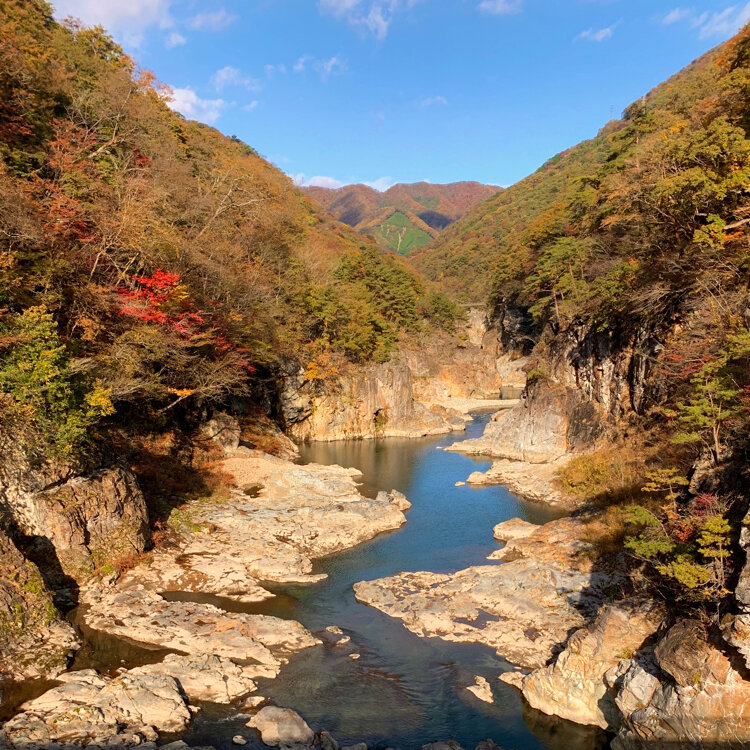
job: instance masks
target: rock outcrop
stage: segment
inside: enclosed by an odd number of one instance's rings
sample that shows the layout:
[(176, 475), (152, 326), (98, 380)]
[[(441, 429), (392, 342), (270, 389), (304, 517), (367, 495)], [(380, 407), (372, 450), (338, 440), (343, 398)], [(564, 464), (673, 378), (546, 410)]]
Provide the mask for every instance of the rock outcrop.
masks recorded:
[(52, 594), (36, 566), (24, 557), (9, 537), (0, 530), (0, 679), (17, 679), (54, 678), (66, 668), (69, 658), (80, 644), (72, 627), (62, 619), (53, 602)]
[(483, 435), (479, 438), (464, 441), (450, 448), (463, 453), (485, 455), (530, 463), (545, 463), (558, 460), (570, 452), (591, 446), (601, 431), (599, 416), (592, 402), (584, 399), (579, 391), (573, 388), (546, 384), (533, 387), (527, 398), (519, 405), (511, 409), (498, 412), (488, 424)]
[(248, 677), (275, 676), (292, 653), (320, 644), (299, 622), (262, 615), (231, 613), (209, 604), (179, 601), (169, 602), (162, 597), (139, 586), (133, 586), (122, 590), (93, 588), (86, 592), (84, 602), (88, 606), (84, 616), (87, 625), (95, 630), (142, 643), (191, 655), (209, 654), (259, 666)]
[(107, 744), (114, 746), (134, 746), (157, 739), (159, 732), (177, 732), (185, 729), (191, 718), (191, 714), (175, 680), (165, 675), (137, 675), (126, 673), (114, 679), (104, 677), (91, 670), (63, 674), (58, 678), (62, 684), (37, 698), (22, 705), (21, 712), (5, 723), (0, 734), (5, 741), (16, 747), (43, 747), (55, 744), (72, 745), (86, 745)]
[(76, 474), (76, 468), (47, 462), (32, 466), (26, 453), (5, 438), (0, 436), (0, 453), (4, 457), (0, 467), (0, 508), (4, 508), (13, 525), (28, 538), (30, 551), (43, 567), (42, 573), (52, 586), (62, 588), (70, 581), (80, 583), (86, 580), (95, 569), (124, 556), (140, 553), (146, 548), (150, 540), (146, 504), (135, 477), (125, 466), (115, 466), (84, 475)]
[(89, 584), (83, 588), (81, 617), (89, 629), (132, 641), (180, 653), (155, 664), (133, 670), (134, 675), (166, 676), (176, 680), (190, 699), (226, 702), (255, 689), (256, 678), (274, 678), (292, 654), (322, 643), (297, 622), (264, 615), (234, 613), (206, 603), (167, 598), (166, 591), (211, 594), (246, 602), (261, 601), (274, 595), (262, 586), (263, 582), (312, 583), (325, 576), (312, 574), (312, 559), (349, 547), (403, 525), (410, 503), (400, 491), (381, 492), (373, 499), (362, 496), (357, 489), (358, 471), (337, 466), (299, 465), (233, 444), (229, 439), (222, 468), (236, 486), (227, 496), (191, 501), (174, 510), (169, 523), (172, 533), (169, 544), (154, 552), (147, 561), (122, 575), (114, 584)]
[(659, 746), (708, 748), (717, 747), (745, 747), (750, 741), (750, 683), (735, 669), (729, 657), (710, 642), (701, 624), (695, 621), (683, 620), (674, 625), (660, 641), (654, 651), (657, 673), (647, 670), (637, 662), (632, 662), (616, 684), (619, 690), (615, 700), (622, 716), (623, 725), (613, 744), (614, 750), (628, 750)]
[(591, 625), (575, 632), (554, 663), (536, 670), (519, 680), (517, 675), (513, 675), (513, 681), (520, 689), (530, 706), (545, 713), (582, 724), (597, 725), (604, 729), (613, 729), (619, 725), (618, 711), (614, 703), (614, 692), (607, 681), (607, 672), (617, 668), (622, 661), (630, 659), (658, 629), (664, 614), (662, 609), (652, 604), (641, 602), (636, 604), (607, 605), (602, 608)]
[[(463, 430), (466, 422), (460, 414), (441, 407), (432, 408), (414, 399), (412, 371), (406, 364), (387, 363), (359, 368), (337, 378), (324, 386), (315, 386), (305, 381), (300, 385), (298, 378), (287, 382), (287, 390), (284, 401), (288, 415), (295, 415), (301, 420), (291, 424), (291, 431), (298, 440), (334, 440), (383, 437), (417, 437)], [(290, 393), (292, 387), (298, 390)]]
[[(572, 509), (581, 505), (581, 500), (567, 495), (559, 489), (556, 483), (558, 472), (572, 457), (567, 455), (549, 463), (532, 463), (503, 459), (495, 461), (486, 472), (473, 472), (466, 480), (471, 486), (504, 485), (513, 493), (528, 500), (565, 509)], [(449, 450), (458, 451), (460, 443), (448, 448)]]
[(239, 665), (226, 658), (207, 653), (192, 655), (169, 654), (162, 662), (138, 667), (129, 671), (131, 675), (147, 674), (156, 675), (165, 675), (174, 679), (190, 701), (202, 701), (225, 704), (256, 690), (256, 685), (252, 678), (258, 673), (253, 667)]
[(398, 359), (384, 364), (349, 368), (324, 382), (308, 380), (304, 369), (293, 363), (288, 364), (280, 399), (283, 415), (292, 433), (300, 440), (337, 440), (351, 438), (390, 437), (414, 437), (463, 430), (461, 414), (473, 408), (482, 408), (486, 402), (519, 397), (525, 385), (525, 361), (516, 351), (504, 351), (497, 329), (489, 323), (483, 310), (473, 309), (468, 312), (466, 329), (455, 338), (439, 333), (417, 341), (401, 341)]
[(586, 555), (586, 545), (579, 540), (581, 523), (570, 518), (546, 524), (524, 538), (515, 539), (491, 557), (506, 560), (505, 564), (472, 567), (449, 575), (425, 572), (403, 573), (387, 578), (354, 584), (356, 599), (400, 619), (409, 630), (421, 636), (436, 636), (452, 641), (481, 643), (492, 647), (501, 656), (522, 667), (535, 668), (543, 666), (565, 645), (571, 632), (580, 627), (595, 613), (602, 599), (602, 591), (612, 580), (607, 574), (593, 571)]
[(272, 596), (261, 584), (265, 581), (284, 583), (314, 583), (324, 576), (312, 574), (312, 560), (356, 545), (382, 533), (400, 528), (406, 520), (403, 510), (409, 507), (408, 500), (399, 492), (382, 492), (374, 499), (362, 496), (357, 489), (358, 471), (337, 466), (299, 465), (256, 451), (239, 447), (224, 460), (222, 467), (237, 486), (228, 497), (191, 501), (174, 511), (169, 523), (178, 533), (178, 539), (169, 547), (154, 551), (150, 564), (139, 566), (125, 574), (119, 584), (120, 588), (138, 584), (152, 591), (179, 591), (208, 593), (245, 602), (261, 601)]

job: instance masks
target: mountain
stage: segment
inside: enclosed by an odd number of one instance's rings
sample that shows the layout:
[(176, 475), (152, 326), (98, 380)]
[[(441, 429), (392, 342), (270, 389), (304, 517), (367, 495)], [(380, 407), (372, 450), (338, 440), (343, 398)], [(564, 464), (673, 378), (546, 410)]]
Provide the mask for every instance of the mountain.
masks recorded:
[(313, 187), (302, 188), (306, 193), (330, 211), (336, 218), (362, 234), (371, 236), (383, 247), (404, 255), (428, 244), (439, 235), (441, 231), (461, 217), (471, 207), (497, 193), (500, 188), (473, 182), (460, 182), (445, 184), (418, 183), (398, 184), (381, 193), (363, 184), (351, 185), (336, 189)]

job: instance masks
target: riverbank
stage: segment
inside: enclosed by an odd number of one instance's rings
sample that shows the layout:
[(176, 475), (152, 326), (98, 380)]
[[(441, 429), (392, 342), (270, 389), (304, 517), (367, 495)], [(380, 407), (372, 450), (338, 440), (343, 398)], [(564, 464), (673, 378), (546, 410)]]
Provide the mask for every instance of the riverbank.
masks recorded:
[[(380, 492), (376, 498), (366, 498), (357, 491), (358, 471), (337, 466), (303, 465), (245, 448), (222, 437), (227, 455), (219, 469), (233, 480), (225, 495), (194, 500), (172, 510), (168, 520), (169, 538), (137, 566), (120, 576), (92, 582), (81, 589), (80, 621), (89, 631), (175, 653), (155, 664), (122, 670), (113, 678), (88, 670), (66, 673), (57, 678), (63, 683), (25, 705), (3, 729), (5, 739), (16, 747), (53, 743), (113, 743), (128, 746), (155, 740), (162, 733), (182, 732), (192, 720), (190, 701), (229, 702), (257, 692), (257, 679), (274, 679), (293, 654), (321, 644), (302, 624), (290, 619), (234, 612), (204, 602), (166, 600), (167, 593), (211, 595), (242, 603), (260, 602), (275, 596), (263, 584), (315, 584), (326, 576), (312, 573), (313, 560), (356, 545), (405, 524), (409, 501), (399, 492)], [(126, 695), (141, 696), (129, 710)]]
[[(242, 734), (252, 748), (263, 748), (255, 730), (245, 726), (262, 701), (296, 710), (313, 731), (329, 730), (342, 746), (365, 742), (372, 747), (385, 742), (402, 750), (415, 750), (439, 738), (451, 738), (467, 749), (490, 737), (502, 746), (534, 750), (563, 750), (571, 746), (594, 748), (596, 735), (567, 723), (551, 725), (545, 716), (524, 707), (515, 690), (500, 683), (496, 676), (512, 668), (485, 646), (419, 638), (402, 627), (401, 623), (355, 601), (351, 585), (360, 580), (391, 575), (401, 570), (432, 568), (444, 572), (477, 564), (498, 547), (491, 530), (500, 521), (520, 515), (536, 524), (555, 518), (559, 512), (521, 501), (502, 487), (453, 487), (457, 479), (488, 465), (478, 460), (436, 449), (456, 440), (450, 435), (444, 437), (309, 444), (301, 447), (303, 466), (269, 461), (283, 471), (310, 470), (310, 483), (318, 488), (322, 476), (310, 463), (330, 472), (333, 464), (357, 467), (362, 475), (336, 473), (336, 483), (352, 486), (368, 501), (375, 501), (382, 486), (399, 488), (413, 504), (400, 528), (321, 558), (297, 548), (312, 564), (310, 571), (295, 571), (306, 583), (257, 581), (255, 586), (213, 588), (204, 577), (202, 547), (190, 547), (195, 554), (174, 557), (175, 550), (162, 550), (170, 564), (141, 565), (128, 574), (109, 593), (131, 580), (132, 588), (122, 594), (144, 599), (140, 611), (133, 602), (134, 624), (118, 618), (127, 627), (148, 624), (138, 613), (150, 610), (160, 625), (138, 637), (184, 639), (210, 634), (217, 647), (256, 649), (255, 665), (239, 664), (235, 654), (198, 664), (198, 657), (133, 647), (121, 633), (87, 632), (83, 658), (75, 666), (95, 667), (104, 679), (107, 696), (119, 690), (118, 669), (126, 668), (125, 680), (141, 686), (146, 677), (181, 681), (191, 672), (214, 691), (208, 701), (189, 696), (191, 719), (178, 735), (190, 745), (230, 750), (233, 736)], [(246, 485), (244, 477), (237, 485), (258, 497), (243, 496), (215, 505), (225, 514), (242, 501), (248, 514), (279, 515), (264, 506), (263, 491)], [(480, 674), (492, 684), (497, 703), (487, 704), (466, 691)], [(194, 546), (222, 533), (219, 529), (190, 527), (185, 535)], [(232, 695), (244, 689), (250, 679), (256, 690), (226, 702), (215, 702), (221, 693), (216, 686), (228, 683)], [(468, 438), (480, 435), (488, 416), (468, 424)], [(186, 520), (191, 524), (218, 523), (198, 514), (199, 503)], [(235, 569), (218, 567), (214, 559), (212, 566), (232, 582)], [(176, 630), (175, 611), (188, 615), (182, 631)], [(241, 545), (233, 545), (227, 536), (227, 548), (235, 557), (242, 554)], [(284, 636), (270, 641), (264, 622)], [(190, 632), (195, 622), (206, 622), (203, 634)], [(244, 640), (223, 640), (240, 628)], [(164, 741), (176, 737), (170, 732), (158, 731)], [(179, 576), (169, 573), (175, 564), (183, 571)], [(301, 649), (310, 637), (317, 643)], [(179, 611), (166, 607), (180, 602)], [(337, 506), (332, 493), (329, 508)], [(268, 533), (269, 543), (280, 541)]]

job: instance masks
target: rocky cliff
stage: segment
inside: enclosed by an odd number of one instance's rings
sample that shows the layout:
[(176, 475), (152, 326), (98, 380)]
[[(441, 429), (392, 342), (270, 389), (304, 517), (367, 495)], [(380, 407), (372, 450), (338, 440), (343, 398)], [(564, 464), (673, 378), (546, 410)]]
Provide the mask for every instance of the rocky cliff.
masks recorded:
[(489, 322), (483, 309), (469, 309), (463, 329), (455, 336), (431, 334), (402, 341), (397, 356), (387, 363), (347, 367), (324, 381), (309, 379), (305, 369), (295, 362), (289, 361), (280, 397), (281, 411), (291, 434), (299, 440), (331, 440), (379, 437), (415, 437), (461, 430), (466, 420), (459, 413), (486, 402), (498, 406), (500, 399), (519, 395), (525, 383), (525, 359), (517, 352), (504, 348), (499, 328)]
[[(24, 557), (9, 537), (0, 530), (0, 688), (4, 679), (54, 678), (67, 668), (68, 659), (79, 644), (72, 627), (62, 620), (53, 600), (52, 593), (36, 566)], [(0, 701), (3, 697), (0, 689)]]
[(122, 464), (84, 473), (83, 467), (54, 461), (35, 461), (7, 435), (0, 438), (0, 506), (8, 523), (23, 538), (28, 554), (38, 561), (48, 583), (57, 589), (85, 581), (94, 570), (125, 556), (142, 553), (151, 539), (145, 501), (134, 474)]

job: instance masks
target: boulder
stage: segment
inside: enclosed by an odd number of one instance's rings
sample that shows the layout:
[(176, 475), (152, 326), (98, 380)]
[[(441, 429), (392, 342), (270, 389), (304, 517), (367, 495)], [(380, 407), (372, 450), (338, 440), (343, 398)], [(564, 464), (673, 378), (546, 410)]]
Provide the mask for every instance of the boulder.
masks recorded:
[(318, 734), (318, 742), (320, 745), (321, 750), (340, 750), (339, 744), (333, 736), (329, 733), (325, 731), (320, 731)]
[(489, 703), (494, 703), (494, 698), (491, 687), (487, 679), (481, 676), (475, 676), (475, 684), (467, 687), (466, 690), (480, 700)]
[(240, 697), (256, 690), (256, 686), (250, 675), (255, 673), (251, 667), (241, 667), (228, 659), (211, 654), (198, 654), (190, 656), (170, 654), (161, 662), (140, 667), (130, 670), (130, 674), (158, 674), (170, 676), (176, 680), (190, 701), (204, 701), (227, 704)]
[(507, 542), (511, 540), (526, 538), (534, 533), (538, 529), (538, 525), (523, 520), (518, 518), (513, 518), (496, 525), (493, 529), (493, 534), (495, 539), (502, 542)]
[(3, 726), (1, 737), (14, 746), (45, 745), (56, 743), (79, 745), (99, 744), (138, 745), (144, 740), (156, 739), (156, 732), (175, 732), (184, 730), (191, 719), (191, 714), (175, 680), (164, 675), (133, 675), (127, 672), (114, 679), (104, 677), (91, 670), (85, 670), (60, 675), (61, 684), (37, 698), (22, 705), (21, 711)]
[(314, 733), (300, 715), (291, 709), (268, 706), (263, 708), (248, 722), (247, 726), (258, 730), (264, 743), (271, 746), (300, 744), (307, 745), (313, 740)]
[(397, 490), (393, 489), (387, 492), (383, 491), (378, 492), (376, 499), (381, 502), (387, 501), (399, 510), (404, 511), (408, 510), (412, 507), (410, 502), (403, 493)]
[(207, 422), (200, 426), (201, 432), (203, 436), (219, 445), (228, 453), (235, 451), (239, 447), (241, 435), (241, 429), (239, 424), (235, 418), (225, 413), (217, 413)]

